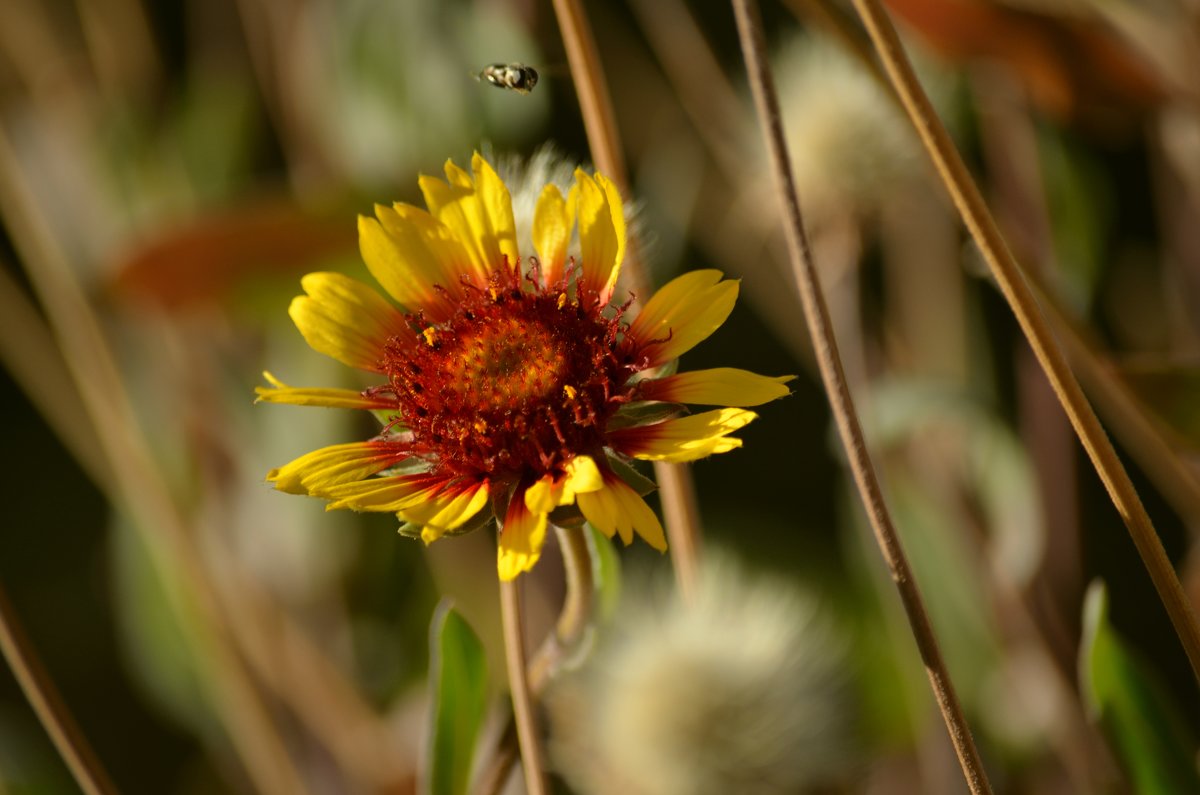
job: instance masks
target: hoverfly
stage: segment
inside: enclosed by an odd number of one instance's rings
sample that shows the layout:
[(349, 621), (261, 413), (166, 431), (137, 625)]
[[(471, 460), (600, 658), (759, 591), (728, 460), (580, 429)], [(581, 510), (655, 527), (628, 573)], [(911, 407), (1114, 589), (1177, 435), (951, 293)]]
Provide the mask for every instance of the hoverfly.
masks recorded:
[(485, 66), (478, 74), (474, 75), (477, 80), (486, 81), (492, 85), (502, 89), (511, 90), (521, 94), (528, 94), (537, 84), (539, 77), (538, 73), (533, 67), (520, 63), (493, 63)]

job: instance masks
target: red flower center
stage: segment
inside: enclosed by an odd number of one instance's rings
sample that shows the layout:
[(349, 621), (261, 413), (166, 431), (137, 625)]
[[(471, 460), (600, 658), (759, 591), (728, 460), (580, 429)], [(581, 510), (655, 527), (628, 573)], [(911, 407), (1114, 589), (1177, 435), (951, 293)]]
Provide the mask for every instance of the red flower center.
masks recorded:
[(409, 317), (415, 329), (411, 337), (393, 337), (387, 345), (384, 364), (397, 405), (396, 418), (411, 431), (411, 454), (428, 459), (437, 473), (510, 479), (559, 471), (577, 453), (599, 454), (607, 421), (634, 391), (627, 383), (637, 369), (635, 355), (621, 340), (621, 308), (606, 314), (594, 294), (563, 282), (551, 289), (507, 266), (494, 275), (486, 290), (469, 285), (456, 313), (445, 322), (431, 323), (419, 315)]

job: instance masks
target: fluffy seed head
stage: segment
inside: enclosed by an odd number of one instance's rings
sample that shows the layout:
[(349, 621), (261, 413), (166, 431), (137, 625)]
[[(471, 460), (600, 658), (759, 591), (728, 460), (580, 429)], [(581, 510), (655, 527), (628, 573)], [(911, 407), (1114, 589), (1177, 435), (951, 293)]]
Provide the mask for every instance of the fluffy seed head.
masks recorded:
[(798, 191), (809, 213), (821, 216), (840, 211), (870, 209), (892, 188), (911, 174), (917, 162), (917, 148), (905, 120), (865, 69), (838, 47), (818, 37), (801, 37), (787, 44), (776, 58), (781, 104)]
[(789, 793), (834, 776), (847, 762), (853, 720), (841, 671), (842, 649), (814, 601), (782, 583), (756, 575), (754, 583), (726, 560), (708, 564), (695, 600), (690, 605), (673, 596), (657, 609), (621, 612), (632, 620), (602, 643), (598, 655), (554, 693), (555, 732), (553, 750), (561, 767), (579, 791), (596, 794), (687, 795), (734, 792)]

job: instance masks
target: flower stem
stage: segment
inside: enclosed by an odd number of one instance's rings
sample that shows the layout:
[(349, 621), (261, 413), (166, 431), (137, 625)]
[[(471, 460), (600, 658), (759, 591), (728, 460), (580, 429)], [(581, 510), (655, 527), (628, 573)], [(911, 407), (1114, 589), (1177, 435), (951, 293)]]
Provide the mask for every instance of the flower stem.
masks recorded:
[[(624, 196), (629, 196), (629, 186), (615, 115), (592, 32), (580, 0), (552, 0), (579, 101), (592, 156), (598, 169), (614, 181)], [(685, 600), (693, 594), (700, 549), (699, 511), (690, 471), (685, 464), (655, 462), (654, 467), (662, 502), (666, 531), (678, 585)], [(650, 294), (648, 279), (638, 260), (638, 243), (630, 232), (626, 259), (635, 297), (644, 298)]]
[(529, 795), (544, 795), (547, 791), (543, 773), (545, 767), (540, 735), (529, 685), (524, 644), (523, 614), (519, 581), (500, 581), (501, 608), (506, 660), (517, 735), (527, 791)]
[[(592, 558), (586, 535), (582, 528), (564, 528), (555, 526), (563, 557), (566, 585), (564, 601), (555, 630), (544, 642), (527, 667), (527, 679), (530, 690), (535, 698), (552, 676), (566, 653), (572, 650), (583, 638), (591, 618), (595, 601)], [(480, 792), (495, 795), (503, 790), (516, 757), (517, 734), (515, 722), (511, 721), (502, 734), (487, 770), (481, 778)]]
[(742, 49), (782, 203), (789, 253), (822, 378), (855, 481), (881, 551), (893, 577), (940, 710), (971, 792), (978, 795), (992, 791), (947, 671), (916, 582), (885, 503), (871, 460), (845, 377), (832, 326), (804, 230), (784, 136), (776, 91), (765, 53), (766, 48), (757, 6), (752, 0), (732, 0)]
[(88, 795), (115, 795), (117, 790), (62, 700), (22, 628), (12, 607), (4, 593), (0, 589), (0, 650), (39, 720), (82, 791)]
[(1009, 250), (964, 163), (915, 76), (894, 28), (877, 0), (853, 0), (897, 94), (955, 204), (981, 252), (1086, 451), (1121, 516), (1166, 609), (1197, 679), (1200, 683), (1200, 626), (1146, 511), (1128, 475), (1065, 358), (1019, 265)]

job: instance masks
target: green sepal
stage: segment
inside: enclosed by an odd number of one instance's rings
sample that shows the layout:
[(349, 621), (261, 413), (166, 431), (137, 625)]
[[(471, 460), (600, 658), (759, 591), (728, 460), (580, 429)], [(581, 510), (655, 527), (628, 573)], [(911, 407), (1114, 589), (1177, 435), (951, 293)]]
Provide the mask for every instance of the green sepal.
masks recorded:
[(407, 458), (393, 466), (386, 469), (378, 473), (378, 477), (392, 477), (421, 474), (430, 471), (430, 465), (428, 461), (418, 458)]
[(671, 419), (686, 413), (685, 408), (680, 404), (649, 401), (642, 401), (626, 404), (619, 409), (608, 422), (606, 427), (608, 431), (651, 424)]
[(664, 378), (673, 375), (678, 371), (680, 360), (676, 358), (644, 374), (645, 380)]
[[(456, 528), (442, 532), (440, 537), (459, 536), (484, 528), (494, 517), (491, 511), (485, 508), (481, 510), (465, 523)], [(401, 523), (398, 529), (398, 533), (406, 537), (420, 539), (424, 525), (406, 521), (401, 518)]]
[(629, 463), (616, 455), (607, 453), (607, 464), (614, 472), (641, 496), (646, 496), (657, 489), (656, 483), (648, 477), (642, 474)]
[(392, 433), (406, 431), (406, 427), (400, 424), (392, 424), (396, 416), (395, 410), (389, 409), (371, 409), (370, 413), (379, 421), (381, 426), (385, 427), (392, 426)]
[(549, 522), (559, 527), (572, 529), (581, 527), (584, 523), (585, 519), (575, 503), (567, 505), (557, 506), (549, 515)]
[(398, 529), (400, 535), (411, 538), (420, 539), (423, 528), (423, 525), (401, 520), (401, 523)]

